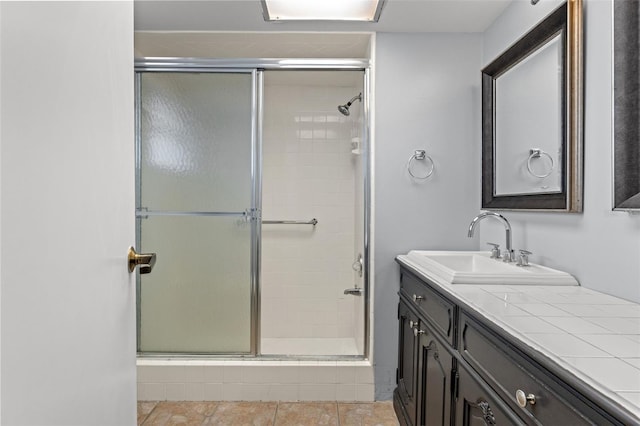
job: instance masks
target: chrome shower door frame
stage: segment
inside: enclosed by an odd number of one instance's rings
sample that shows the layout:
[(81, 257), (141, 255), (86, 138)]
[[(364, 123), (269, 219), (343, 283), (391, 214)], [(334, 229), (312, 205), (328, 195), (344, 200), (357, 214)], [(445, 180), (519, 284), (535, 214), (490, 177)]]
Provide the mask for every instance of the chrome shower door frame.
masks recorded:
[[(259, 245), (259, 230), (258, 221), (261, 202), (260, 197), (260, 143), (259, 139), (260, 129), (262, 81), (261, 72), (256, 69), (238, 68), (219, 68), (213, 67), (193, 69), (177, 65), (173, 67), (149, 67), (141, 65), (136, 62), (135, 70), (136, 74), (136, 142), (136, 205), (141, 207), (141, 127), (140, 123), (141, 99), (140, 85), (141, 74), (153, 72), (172, 73), (208, 73), (215, 74), (228, 73), (251, 74), (251, 168), (251, 200), (250, 205), (245, 212), (220, 212), (203, 214), (193, 213), (195, 215), (222, 216), (236, 216), (246, 218), (250, 224), (250, 244), (251, 248), (250, 263), (250, 307), (251, 317), (249, 353), (215, 353), (198, 355), (189, 353), (181, 354), (175, 354), (144, 352), (140, 351), (141, 315), (140, 304), (141, 294), (140, 276), (137, 272), (136, 286), (137, 300), (137, 327), (138, 353), (147, 356), (219, 356), (255, 356), (258, 351), (256, 344), (259, 330), (257, 313), (259, 257), (258, 249)], [(141, 221), (147, 212), (136, 212), (136, 246), (140, 248), (141, 234)]]
[[(363, 114), (364, 174), (363, 178), (364, 188), (364, 299), (364, 354), (356, 356), (330, 356), (312, 357), (316, 359), (354, 358), (367, 360), (370, 356), (370, 296), (371, 292), (370, 281), (371, 188), (370, 125), (370, 63), (368, 59), (213, 59), (187, 58), (137, 58), (135, 62), (136, 84), (136, 205), (140, 206), (140, 145), (141, 141), (140, 128), (140, 74), (146, 72), (222, 73), (228, 72), (251, 73), (253, 77), (252, 98), (252, 116), (251, 167), (252, 197), (250, 209), (246, 212), (251, 228), (251, 309), (250, 352), (237, 354), (212, 354), (198, 355), (190, 354), (138, 353), (146, 357), (199, 357), (225, 356), (254, 357), (261, 356), (260, 347), (260, 316), (261, 312), (260, 289), (260, 256), (261, 238), (263, 111), (264, 70), (320, 70), (343, 71), (347, 70), (364, 72)], [(137, 324), (138, 348), (140, 340), (140, 277), (138, 272), (137, 279)], [(136, 247), (140, 245), (140, 217), (136, 216)]]

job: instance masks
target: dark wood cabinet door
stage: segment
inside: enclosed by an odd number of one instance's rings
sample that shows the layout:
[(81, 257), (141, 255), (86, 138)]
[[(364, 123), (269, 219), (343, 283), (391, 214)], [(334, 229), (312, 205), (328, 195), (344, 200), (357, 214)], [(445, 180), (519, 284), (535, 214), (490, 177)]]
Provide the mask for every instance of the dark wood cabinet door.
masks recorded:
[(419, 331), (418, 352), (418, 372), (419, 376), (418, 391), (418, 424), (428, 426), (449, 426), (451, 417), (451, 405), (452, 395), (451, 380), (453, 372), (453, 357), (445, 348), (444, 344), (436, 338), (433, 331), (425, 323), (421, 323)]
[(476, 378), (464, 368), (460, 368), (457, 372), (458, 378), (457, 393), (455, 415), (455, 424), (458, 426), (501, 426), (524, 425), (525, 423), (517, 417), (515, 413), (506, 406), (494, 392), (479, 383), (479, 378)]
[(399, 343), (398, 366), (398, 391), (403, 406), (412, 424), (416, 425), (416, 415), (417, 411), (416, 398), (417, 358), (417, 345), (418, 339), (415, 335), (414, 329), (420, 325), (417, 317), (408, 307), (405, 303), (401, 301), (399, 307)]

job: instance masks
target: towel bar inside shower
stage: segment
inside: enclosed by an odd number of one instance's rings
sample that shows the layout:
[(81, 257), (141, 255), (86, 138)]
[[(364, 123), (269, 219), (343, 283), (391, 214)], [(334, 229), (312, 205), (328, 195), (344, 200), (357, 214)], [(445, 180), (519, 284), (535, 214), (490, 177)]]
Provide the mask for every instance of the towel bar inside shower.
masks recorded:
[(312, 219), (308, 221), (286, 220), (262, 220), (262, 224), (274, 224), (295, 225), (310, 225), (315, 226), (318, 222), (319, 221), (315, 218)]

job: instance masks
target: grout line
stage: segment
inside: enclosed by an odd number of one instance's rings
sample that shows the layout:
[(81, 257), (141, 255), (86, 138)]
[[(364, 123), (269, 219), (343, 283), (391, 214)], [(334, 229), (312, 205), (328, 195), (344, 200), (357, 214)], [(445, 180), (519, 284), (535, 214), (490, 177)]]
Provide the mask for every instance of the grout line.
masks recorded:
[[(215, 415), (220, 406), (222, 401), (208, 401), (211, 402), (216, 402), (216, 406), (214, 410), (211, 414), (211, 415), (206, 417), (205, 420), (211, 420)], [(202, 401), (205, 402), (207, 401)]]
[(273, 418), (273, 425), (276, 426), (277, 417), (279, 405), (280, 405), (280, 400), (276, 401), (276, 407)]
[(339, 408), (337, 400), (335, 403), (336, 407), (337, 425), (337, 426), (341, 426), (340, 423), (340, 415)]
[(159, 401), (157, 401), (150, 412), (146, 415), (140, 424), (140, 426), (143, 426), (146, 421), (151, 415), (158, 405), (159, 403)]

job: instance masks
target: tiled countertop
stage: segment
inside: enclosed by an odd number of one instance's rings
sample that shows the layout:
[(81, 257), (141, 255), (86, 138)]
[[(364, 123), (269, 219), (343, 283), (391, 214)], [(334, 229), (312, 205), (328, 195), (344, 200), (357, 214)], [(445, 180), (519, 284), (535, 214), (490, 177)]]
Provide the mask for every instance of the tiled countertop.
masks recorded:
[(398, 261), (430, 281), (438, 285), (442, 292), (465, 304), (512, 336), (569, 372), (581, 381), (640, 418), (640, 304), (628, 301), (578, 286), (484, 285), (451, 285), (430, 274), (406, 256), (398, 256)]

